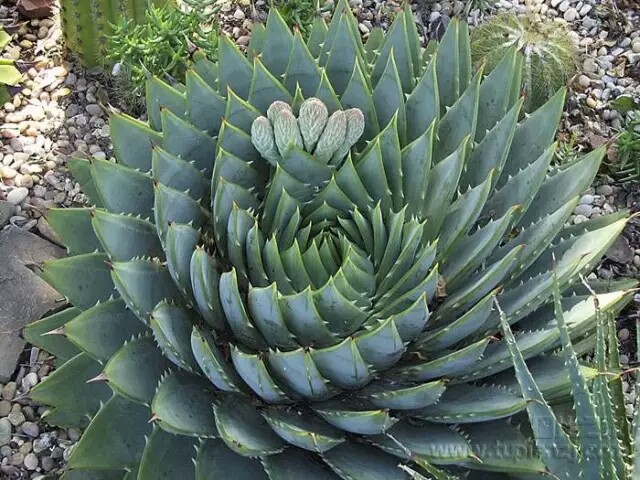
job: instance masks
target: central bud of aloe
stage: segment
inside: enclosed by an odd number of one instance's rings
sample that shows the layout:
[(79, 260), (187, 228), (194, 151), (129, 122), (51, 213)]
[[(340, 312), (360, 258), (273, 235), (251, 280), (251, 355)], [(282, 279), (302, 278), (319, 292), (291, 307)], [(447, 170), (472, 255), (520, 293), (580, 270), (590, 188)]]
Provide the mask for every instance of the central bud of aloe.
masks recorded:
[(272, 103), (268, 109), (266, 117), (260, 116), (253, 123), (251, 133), (253, 144), (263, 157), (275, 166), (294, 149), (304, 150), (313, 156), (316, 160), (325, 164), (339, 165), (341, 161), (360, 138), (364, 130), (364, 115), (360, 109), (337, 110), (329, 116), (329, 111), (323, 102), (316, 98), (309, 98), (300, 104), (297, 116), (292, 107), (286, 103), (279, 101)]

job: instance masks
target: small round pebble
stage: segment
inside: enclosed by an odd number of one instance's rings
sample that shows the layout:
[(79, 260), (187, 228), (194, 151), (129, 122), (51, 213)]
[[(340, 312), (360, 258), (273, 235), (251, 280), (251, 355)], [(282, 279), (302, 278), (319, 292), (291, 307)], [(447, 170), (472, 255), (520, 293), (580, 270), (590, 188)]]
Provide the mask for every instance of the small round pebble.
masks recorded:
[(35, 454), (31, 453), (30, 453), (25, 456), (25, 457), (23, 462), (25, 467), (29, 470), (34, 470), (38, 467), (39, 463), (38, 458)]
[(24, 434), (32, 438), (35, 438), (39, 436), (40, 430), (39, 426), (35, 423), (31, 422), (24, 422), (21, 427)]

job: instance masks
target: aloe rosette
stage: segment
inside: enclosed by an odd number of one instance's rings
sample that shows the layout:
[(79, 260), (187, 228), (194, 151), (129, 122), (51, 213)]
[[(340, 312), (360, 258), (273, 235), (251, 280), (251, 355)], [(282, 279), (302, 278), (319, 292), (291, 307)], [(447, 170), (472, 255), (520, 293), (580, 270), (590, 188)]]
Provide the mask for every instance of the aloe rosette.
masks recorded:
[[(307, 43), (272, 9), (266, 27), (255, 26), (246, 56), (223, 35), (215, 63), (198, 57), (184, 84), (170, 86), (155, 78), (148, 83), (148, 125), (121, 114), (111, 118), (111, 130), (117, 162), (73, 159), (69, 165), (95, 207), (52, 210), (47, 219), (69, 249), (70, 257), (45, 263), (42, 275), (74, 306), (29, 326), (24, 335), (66, 362), (30, 393), (33, 399), (48, 405), (50, 423), (87, 428), (71, 455), (65, 479), (369, 479), (452, 478), (470, 473), (495, 478), (572, 471), (577, 460), (555, 461), (535, 427), (542, 417), (528, 377), (545, 403), (561, 402), (572, 394), (551, 294), (557, 284), (567, 332), (578, 357), (593, 348), (597, 314), (590, 294), (575, 280), (593, 267), (626, 224), (625, 212), (567, 227), (566, 222), (597, 170), (604, 150), (599, 149), (560, 169), (552, 167), (553, 139), (563, 106), (564, 91), (520, 121), (518, 53), (512, 49), (492, 71), (472, 74), (467, 25), (453, 20), (440, 44), (423, 52), (409, 8), (399, 13), (388, 34), (374, 33), (363, 46), (351, 10), (341, 1), (329, 26), (317, 20)], [(601, 312), (616, 312), (629, 298), (628, 284), (594, 285)], [(595, 369), (582, 365), (582, 371), (592, 379)], [(555, 443), (560, 431), (545, 440)]]

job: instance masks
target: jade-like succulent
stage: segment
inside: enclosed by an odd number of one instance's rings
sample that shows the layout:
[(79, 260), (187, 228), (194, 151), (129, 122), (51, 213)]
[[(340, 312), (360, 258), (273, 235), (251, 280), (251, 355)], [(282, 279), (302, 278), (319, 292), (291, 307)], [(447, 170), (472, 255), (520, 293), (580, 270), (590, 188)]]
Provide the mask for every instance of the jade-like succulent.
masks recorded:
[(173, 4), (175, 0), (60, 0), (60, 15), (64, 37), (67, 46), (73, 53), (78, 55), (85, 66), (92, 67), (104, 64), (106, 53), (104, 49), (106, 37), (111, 33), (114, 24), (121, 20), (139, 24), (146, 20), (146, 14), (149, 4), (156, 6), (161, 6), (168, 3)]
[[(598, 169), (604, 150), (597, 150), (560, 169), (551, 168), (556, 128), (563, 107), (564, 91), (520, 122), (519, 54), (511, 49), (493, 71), (472, 73), (467, 25), (453, 20), (437, 48), (423, 54), (409, 7), (398, 15), (386, 36), (372, 35), (364, 46), (347, 2), (340, 1), (328, 27), (318, 19), (308, 41), (290, 31), (276, 10), (271, 10), (266, 27), (255, 26), (246, 56), (225, 35), (220, 38), (216, 63), (198, 57), (183, 86), (152, 79), (147, 87), (148, 124), (117, 114), (110, 123), (116, 161), (72, 159), (70, 166), (94, 207), (51, 210), (47, 219), (68, 248), (69, 257), (45, 263), (42, 275), (74, 306), (29, 326), (24, 337), (66, 362), (29, 393), (34, 400), (50, 406), (47, 419), (55, 425), (87, 427), (69, 458), (64, 479), (267, 479), (271, 480), (473, 478), (579, 478), (582, 456), (555, 456), (552, 446), (566, 439), (563, 431), (539, 431), (554, 415), (548, 405), (570, 400), (572, 389), (551, 294), (556, 286), (567, 334), (578, 357), (593, 349), (597, 314), (591, 294), (578, 279), (593, 267), (628, 222), (625, 211), (567, 227), (567, 221)], [(616, 313), (630, 298), (629, 283), (593, 284), (601, 314)], [(597, 371), (582, 366), (590, 381)]]

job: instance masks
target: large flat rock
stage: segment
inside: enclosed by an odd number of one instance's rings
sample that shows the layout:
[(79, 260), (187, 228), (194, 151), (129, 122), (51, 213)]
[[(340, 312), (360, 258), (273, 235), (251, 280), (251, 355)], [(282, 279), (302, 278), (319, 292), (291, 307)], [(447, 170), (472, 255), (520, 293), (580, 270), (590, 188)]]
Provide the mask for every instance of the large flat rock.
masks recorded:
[(42, 317), (47, 312), (61, 305), (61, 296), (35, 273), (32, 268), (53, 257), (61, 257), (65, 255), (64, 249), (24, 230), (12, 226), (0, 231), (0, 382), (5, 382), (13, 374), (20, 354), (24, 346), (24, 342), (20, 337), (20, 331), (27, 324)]

